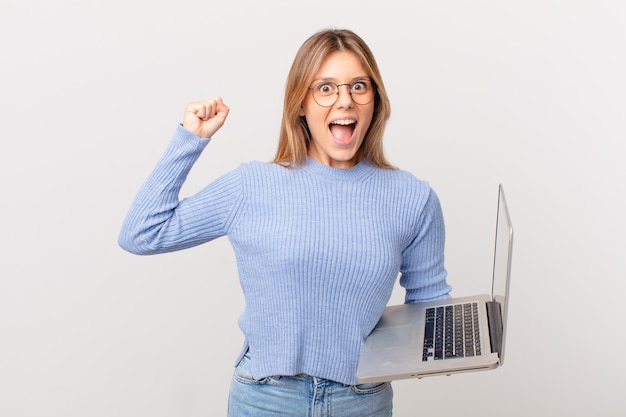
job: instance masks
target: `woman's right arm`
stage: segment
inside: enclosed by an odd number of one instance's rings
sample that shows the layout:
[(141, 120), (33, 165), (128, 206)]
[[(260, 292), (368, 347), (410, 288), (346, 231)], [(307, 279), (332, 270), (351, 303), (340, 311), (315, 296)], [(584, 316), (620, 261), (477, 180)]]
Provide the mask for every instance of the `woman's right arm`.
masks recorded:
[(238, 173), (234, 171), (222, 177), (192, 197), (179, 201), (178, 194), (191, 168), (214, 133), (223, 125), (228, 109), (219, 98), (202, 102), (191, 103), (186, 107), (183, 126), (179, 126), (165, 153), (138, 193), (123, 224), (118, 240), (121, 247), (130, 252), (138, 254), (153, 254), (178, 250), (197, 245), (223, 235), (227, 232), (232, 209), (240, 202), (241, 194)]

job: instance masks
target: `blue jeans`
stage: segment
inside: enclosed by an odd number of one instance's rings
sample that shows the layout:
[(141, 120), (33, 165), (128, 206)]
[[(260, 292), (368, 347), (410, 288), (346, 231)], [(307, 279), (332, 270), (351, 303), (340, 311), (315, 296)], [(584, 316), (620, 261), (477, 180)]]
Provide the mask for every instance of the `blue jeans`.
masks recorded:
[(305, 417), (391, 417), (393, 392), (390, 383), (381, 383), (354, 385), (347, 385), (324, 379), (303, 375), (270, 377), (255, 381), (250, 372), (250, 359), (245, 355), (235, 370), (231, 384), (228, 405), (228, 417), (259, 417), (282, 416)]

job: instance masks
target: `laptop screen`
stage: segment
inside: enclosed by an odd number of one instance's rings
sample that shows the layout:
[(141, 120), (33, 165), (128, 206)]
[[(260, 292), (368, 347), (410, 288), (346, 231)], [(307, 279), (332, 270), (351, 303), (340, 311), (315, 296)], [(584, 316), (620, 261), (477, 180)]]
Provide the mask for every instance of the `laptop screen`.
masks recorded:
[(499, 304), (502, 316), (502, 343), (500, 357), (500, 363), (503, 363), (506, 335), (508, 304), (509, 284), (510, 280), (511, 262), (513, 238), (513, 229), (504, 193), (503, 187), (500, 183), (499, 191), (497, 215), (496, 234), (494, 253), (494, 261), (493, 274), (492, 299)]

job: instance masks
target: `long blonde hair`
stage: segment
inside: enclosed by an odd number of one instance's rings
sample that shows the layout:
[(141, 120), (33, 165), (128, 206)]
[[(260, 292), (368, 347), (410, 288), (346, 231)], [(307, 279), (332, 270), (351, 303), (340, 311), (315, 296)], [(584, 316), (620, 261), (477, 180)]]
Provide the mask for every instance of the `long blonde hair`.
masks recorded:
[(376, 88), (376, 94), (372, 121), (358, 152), (358, 160), (365, 158), (376, 166), (386, 168), (395, 168), (385, 159), (382, 142), (384, 130), (390, 115), (390, 103), (375, 59), (367, 44), (357, 35), (353, 31), (342, 29), (328, 29), (316, 33), (310, 37), (302, 44), (295, 57), (287, 78), (278, 148), (273, 162), (290, 167), (298, 166), (306, 160), (311, 138), (309, 129), (303, 116), (300, 116), (301, 107), (306, 95), (309, 91), (309, 86), (322, 64), (324, 59), (331, 53), (337, 51), (349, 51), (356, 55)]

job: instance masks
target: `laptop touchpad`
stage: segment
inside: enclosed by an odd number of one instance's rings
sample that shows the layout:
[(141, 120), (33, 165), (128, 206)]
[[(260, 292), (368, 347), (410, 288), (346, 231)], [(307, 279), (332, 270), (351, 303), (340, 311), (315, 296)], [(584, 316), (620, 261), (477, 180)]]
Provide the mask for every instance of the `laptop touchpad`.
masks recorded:
[(369, 336), (368, 340), (373, 348), (387, 348), (409, 346), (413, 344), (414, 338), (414, 332), (415, 326), (408, 325), (394, 327), (382, 328), (377, 329)]

